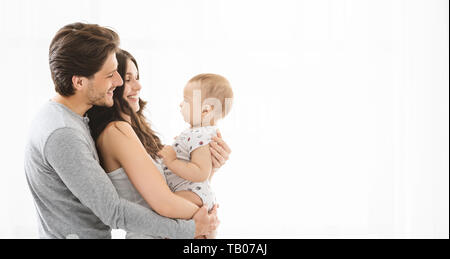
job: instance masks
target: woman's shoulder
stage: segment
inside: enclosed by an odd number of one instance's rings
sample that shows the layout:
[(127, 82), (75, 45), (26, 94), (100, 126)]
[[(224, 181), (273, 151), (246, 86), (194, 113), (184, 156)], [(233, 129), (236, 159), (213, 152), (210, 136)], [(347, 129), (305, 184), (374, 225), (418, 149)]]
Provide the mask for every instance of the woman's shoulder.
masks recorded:
[(128, 122), (124, 121), (113, 121), (108, 124), (100, 135), (109, 136), (114, 136), (119, 133), (127, 135), (128, 135), (135, 132), (134, 131), (132, 127)]
[(132, 137), (136, 137), (135, 133), (133, 129), (129, 123), (124, 121), (113, 121), (108, 124), (98, 137), (97, 142), (97, 146), (102, 147), (106, 147), (110, 148), (115, 143), (124, 142), (122, 141), (128, 140)]

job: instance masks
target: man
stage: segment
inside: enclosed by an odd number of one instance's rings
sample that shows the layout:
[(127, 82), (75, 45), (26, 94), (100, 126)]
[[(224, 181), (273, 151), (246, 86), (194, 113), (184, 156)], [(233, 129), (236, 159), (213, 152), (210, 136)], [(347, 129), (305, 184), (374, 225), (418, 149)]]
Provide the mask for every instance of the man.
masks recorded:
[[(120, 198), (105, 172), (100, 166), (95, 144), (90, 134), (88, 120), (84, 115), (93, 105), (111, 107), (113, 103), (113, 90), (124, 83), (117, 71), (117, 62), (115, 54), (119, 44), (119, 36), (111, 30), (94, 24), (75, 23), (67, 25), (58, 31), (51, 43), (49, 53), (49, 60), (51, 73), (57, 95), (42, 108), (32, 124), (32, 129), (25, 151), (25, 171), (28, 183), (34, 199), (39, 221), (39, 234), (41, 238), (111, 238), (111, 228), (118, 228), (137, 233), (170, 238), (192, 238), (205, 235), (216, 229), (219, 223), (215, 209), (209, 215), (205, 208), (200, 209), (191, 220), (175, 220), (162, 217), (148, 209)], [(228, 157), (229, 152), (225, 151), (223, 157)]]

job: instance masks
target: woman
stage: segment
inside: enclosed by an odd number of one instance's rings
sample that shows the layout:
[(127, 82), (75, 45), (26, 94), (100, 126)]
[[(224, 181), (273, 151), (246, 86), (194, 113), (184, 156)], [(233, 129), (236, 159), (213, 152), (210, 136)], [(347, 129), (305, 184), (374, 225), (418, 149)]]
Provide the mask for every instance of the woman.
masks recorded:
[[(197, 205), (171, 192), (165, 181), (162, 168), (157, 154), (164, 146), (152, 130), (143, 113), (146, 102), (139, 98), (139, 92), (141, 88), (139, 81), (139, 72), (137, 63), (133, 56), (124, 50), (120, 50), (116, 54), (118, 64), (118, 71), (125, 84), (114, 91), (114, 104), (111, 108), (95, 106), (88, 111), (89, 123), (97, 148), (102, 165), (118, 191), (119, 195), (129, 200), (151, 208), (161, 215), (166, 217), (184, 219), (191, 219), (199, 209)], [(230, 150), (226, 143), (221, 139), (219, 133), (219, 138), (214, 139), (216, 142), (212, 146), (213, 167), (215, 170), (221, 167), (229, 157)], [(143, 238), (132, 233), (127, 233), (127, 238)]]

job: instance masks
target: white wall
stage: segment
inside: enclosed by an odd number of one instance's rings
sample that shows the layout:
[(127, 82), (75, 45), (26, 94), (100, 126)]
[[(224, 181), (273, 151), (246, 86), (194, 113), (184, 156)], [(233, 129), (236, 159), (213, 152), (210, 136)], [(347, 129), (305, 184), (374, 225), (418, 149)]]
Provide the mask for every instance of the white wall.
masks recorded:
[[(230, 162), (215, 176), (214, 185), (219, 201), (221, 225), (219, 237), (226, 238), (371, 238), (449, 238), (449, 2), (444, 0), (339, 0), (281, 1), (203, 0), (138, 1), (82, 0), (64, 1), (42, 0), (0, 0), (0, 72), (3, 79), (2, 84), (0, 143), (1, 172), (0, 191), (0, 238), (37, 238), (35, 210), (23, 172), (23, 148), (30, 121), (36, 110), (54, 94), (47, 59), (48, 46), (56, 30), (68, 23), (83, 21), (112, 27), (121, 35), (122, 47), (135, 55), (140, 66), (144, 98), (149, 101), (149, 116), (155, 128), (168, 144), (185, 126), (178, 110), (183, 85), (193, 75), (203, 72), (219, 73), (228, 77), (234, 88), (236, 99), (231, 115), (221, 124), (223, 135), (233, 150)], [(114, 231), (114, 237), (122, 237), (124, 232)]]

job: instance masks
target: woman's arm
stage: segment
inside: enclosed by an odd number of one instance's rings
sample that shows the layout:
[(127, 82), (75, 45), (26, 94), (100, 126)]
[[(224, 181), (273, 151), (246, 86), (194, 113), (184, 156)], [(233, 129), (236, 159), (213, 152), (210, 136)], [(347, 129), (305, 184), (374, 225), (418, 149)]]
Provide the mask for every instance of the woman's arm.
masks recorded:
[(187, 200), (172, 193), (150, 157), (129, 123), (120, 121), (114, 123), (106, 128), (102, 134), (102, 142), (105, 149), (108, 149), (108, 153), (123, 167), (133, 185), (149, 205), (153, 209), (162, 216), (173, 218), (186, 219), (191, 219), (198, 209), (196, 205)]

